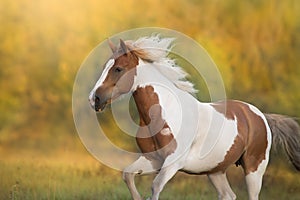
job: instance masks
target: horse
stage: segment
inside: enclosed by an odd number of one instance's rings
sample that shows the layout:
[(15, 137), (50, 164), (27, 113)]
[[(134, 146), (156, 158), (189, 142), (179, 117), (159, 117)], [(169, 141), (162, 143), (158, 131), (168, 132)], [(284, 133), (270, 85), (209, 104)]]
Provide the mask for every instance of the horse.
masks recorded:
[(268, 164), (271, 144), (279, 143), (283, 145), (290, 160), (297, 170), (300, 171), (300, 127), (294, 119), (287, 116), (275, 114), (264, 114), (256, 107), (248, 103), (235, 100), (225, 100), (209, 103), (200, 102), (193, 96), (197, 92), (192, 83), (186, 80), (187, 73), (168, 56), (174, 38), (163, 38), (158, 36), (140, 37), (134, 41), (130, 40), (124, 41), (121, 38), (118, 46), (108, 40), (112, 54), (106, 63), (100, 77), (91, 91), (89, 97), (90, 106), (97, 112), (103, 111), (106, 106), (123, 95), (130, 93), (133, 97), (139, 116), (139, 127), (136, 134), (136, 142), (140, 150), (140, 155), (138, 159), (123, 170), (123, 178), (134, 200), (141, 200), (142, 198), (135, 185), (134, 176), (139, 175), (157, 173), (152, 185), (152, 196), (148, 199), (157, 200), (166, 183), (179, 171), (191, 174), (207, 175), (217, 192), (219, 199), (236, 199), (236, 194), (232, 191), (226, 176), (226, 171), (229, 166), (234, 164), (243, 168), (247, 187), (248, 195), (250, 200), (257, 200), (262, 186), (263, 175)]

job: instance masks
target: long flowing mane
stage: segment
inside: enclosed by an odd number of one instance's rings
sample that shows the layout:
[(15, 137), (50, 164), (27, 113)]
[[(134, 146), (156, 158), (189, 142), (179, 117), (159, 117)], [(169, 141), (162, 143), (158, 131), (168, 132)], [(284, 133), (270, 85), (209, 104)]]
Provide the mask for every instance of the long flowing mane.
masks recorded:
[(154, 67), (158, 70), (175, 85), (182, 90), (193, 94), (197, 92), (195, 89), (193, 84), (185, 79), (188, 74), (180, 67), (176, 64), (175, 60), (168, 57), (168, 55), (172, 48), (172, 43), (174, 40), (174, 38), (161, 38), (157, 35), (149, 37), (142, 37), (135, 41), (129, 40), (125, 41), (126, 44), (133, 53), (140, 58), (145, 61), (152, 63)]

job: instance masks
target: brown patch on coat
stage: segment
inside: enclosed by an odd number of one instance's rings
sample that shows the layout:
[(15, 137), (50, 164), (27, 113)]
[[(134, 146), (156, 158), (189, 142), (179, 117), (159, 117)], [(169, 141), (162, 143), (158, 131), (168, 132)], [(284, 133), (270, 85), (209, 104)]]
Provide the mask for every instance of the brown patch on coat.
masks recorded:
[(215, 168), (209, 172), (212, 173), (219, 171), (225, 172), (229, 165), (236, 163), (236, 165), (242, 165), (246, 174), (256, 171), (260, 163), (265, 159), (265, 155), (268, 144), (267, 137), (267, 133), (266, 126), (262, 118), (252, 111), (248, 105), (242, 102), (236, 101), (225, 101), (212, 104), (215, 110), (223, 114), (227, 119), (232, 120), (237, 119), (237, 124), (238, 134), (235, 139), (233, 144), (227, 152), (223, 161), (218, 164)]
[(140, 127), (137, 133), (136, 140), (139, 147), (143, 153), (145, 153), (147, 158), (153, 160), (160, 160), (163, 162), (167, 156), (173, 153), (176, 149), (177, 143), (172, 133), (165, 135), (160, 132), (166, 128), (170, 128), (166, 121), (162, 117), (162, 109), (159, 103), (159, 99), (152, 86), (146, 86), (137, 88), (133, 95), (140, 117)]

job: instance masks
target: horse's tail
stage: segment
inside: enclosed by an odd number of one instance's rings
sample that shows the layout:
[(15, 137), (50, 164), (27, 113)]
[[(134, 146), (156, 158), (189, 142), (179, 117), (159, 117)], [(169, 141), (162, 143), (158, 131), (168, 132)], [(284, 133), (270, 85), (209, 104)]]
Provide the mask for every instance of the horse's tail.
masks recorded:
[(265, 114), (268, 123), (272, 133), (273, 139), (273, 143), (276, 147), (277, 144), (280, 144), (285, 150), (290, 160), (297, 170), (300, 171), (300, 128), (297, 122), (293, 118), (282, 115), (274, 114)]

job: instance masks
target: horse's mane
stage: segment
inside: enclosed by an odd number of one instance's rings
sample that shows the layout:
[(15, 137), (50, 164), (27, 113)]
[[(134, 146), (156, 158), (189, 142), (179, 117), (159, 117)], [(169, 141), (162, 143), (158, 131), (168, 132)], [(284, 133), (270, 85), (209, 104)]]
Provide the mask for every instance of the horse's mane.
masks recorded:
[(153, 36), (140, 38), (135, 41), (129, 40), (125, 42), (129, 49), (137, 56), (143, 60), (151, 63), (167, 78), (175, 84), (178, 88), (182, 90), (193, 94), (197, 92), (194, 88), (193, 84), (185, 79), (188, 74), (180, 67), (176, 64), (174, 59), (167, 57), (172, 47), (171, 45), (175, 38), (161, 38), (157, 35)]

